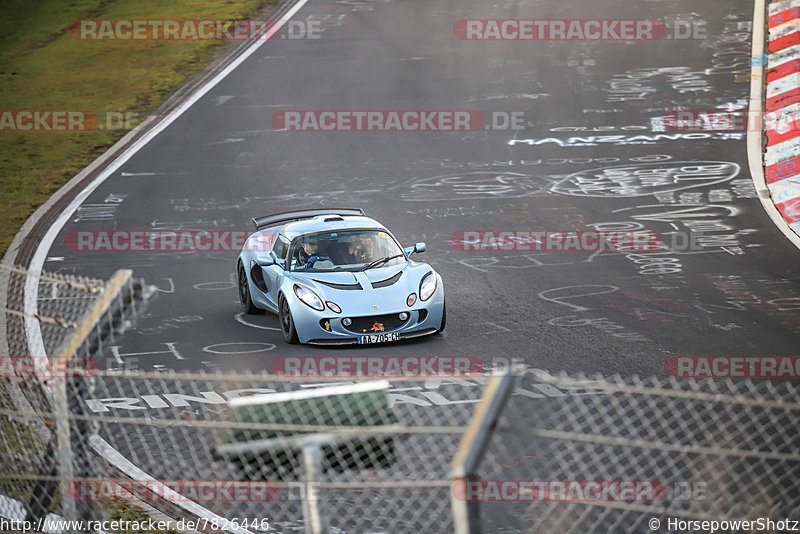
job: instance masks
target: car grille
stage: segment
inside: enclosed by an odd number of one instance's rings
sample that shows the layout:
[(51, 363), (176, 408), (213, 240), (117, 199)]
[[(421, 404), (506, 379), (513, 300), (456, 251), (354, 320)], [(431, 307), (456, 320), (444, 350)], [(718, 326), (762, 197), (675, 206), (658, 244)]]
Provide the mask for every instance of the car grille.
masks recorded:
[[(363, 317), (351, 317), (352, 323), (349, 327), (344, 327), (348, 331), (359, 334), (370, 334), (384, 331), (388, 332), (402, 327), (408, 320), (401, 320), (398, 313), (392, 314)], [(383, 325), (383, 330), (373, 328), (377, 324)]]

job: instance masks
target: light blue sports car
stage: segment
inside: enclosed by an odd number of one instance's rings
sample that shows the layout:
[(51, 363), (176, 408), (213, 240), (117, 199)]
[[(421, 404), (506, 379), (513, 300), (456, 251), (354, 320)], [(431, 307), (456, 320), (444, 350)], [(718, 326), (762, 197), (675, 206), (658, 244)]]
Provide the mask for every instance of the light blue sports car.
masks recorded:
[(288, 343), (331, 344), (368, 344), (390, 342), (444, 331), (446, 321), (445, 297), (441, 277), (427, 264), (409, 260), (411, 254), (425, 252), (424, 242), (404, 249), (386, 228), (359, 209), (312, 209), (282, 213), (252, 219), (257, 231), (248, 238), (239, 256), (237, 266), (239, 295), (243, 311), (252, 314), (267, 310), (278, 314), (283, 336)]

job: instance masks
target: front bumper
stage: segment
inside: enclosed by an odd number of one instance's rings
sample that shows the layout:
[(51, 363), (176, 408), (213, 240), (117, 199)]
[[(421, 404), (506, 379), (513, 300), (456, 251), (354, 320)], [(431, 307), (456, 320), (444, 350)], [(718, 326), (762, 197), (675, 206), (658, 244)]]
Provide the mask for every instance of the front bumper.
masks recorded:
[[(324, 346), (339, 345), (351, 345), (358, 344), (358, 340), (357, 336), (352, 338), (322, 339), (313, 339), (306, 341), (307, 344)], [(435, 328), (427, 328), (429, 329), (405, 332), (399, 333), (400, 340), (415, 338), (433, 334), (439, 331)]]
[[(441, 329), (444, 306), (444, 294), (440, 287), (428, 301), (418, 302), (411, 308), (401, 308), (375, 311), (371, 309), (349, 310), (345, 305), (341, 314), (334, 313), (327, 309), (320, 311), (314, 310), (295, 298), (290, 304), (299, 342), (320, 345), (357, 344), (359, 336), (382, 333), (398, 333), (400, 339), (404, 339), (432, 334)], [(357, 320), (382, 316), (397, 316), (404, 311), (410, 316), (404, 321), (384, 321), (384, 330), (361, 329), (356, 330), (355, 325), (366, 322)], [(343, 326), (342, 321), (346, 316), (354, 322), (349, 328)], [(327, 329), (323, 327), (327, 322)]]

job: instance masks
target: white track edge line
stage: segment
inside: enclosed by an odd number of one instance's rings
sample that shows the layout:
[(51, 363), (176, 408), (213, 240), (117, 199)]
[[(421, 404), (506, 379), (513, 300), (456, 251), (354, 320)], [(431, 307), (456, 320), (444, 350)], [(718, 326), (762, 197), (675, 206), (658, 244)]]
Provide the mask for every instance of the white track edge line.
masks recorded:
[[(141, 482), (151, 482), (159, 488), (159, 494), (165, 497), (171, 498), (170, 503), (199, 518), (205, 518), (211, 521), (216, 520), (220, 525), (225, 524), (225, 519), (181, 495), (142, 470), (121, 454), (102, 438), (98, 436), (91, 436), (89, 444), (97, 453), (116, 468), (123, 472), (133, 480)], [(241, 534), (254, 534), (250, 531), (240, 527), (231, 527), (230, 532)]]

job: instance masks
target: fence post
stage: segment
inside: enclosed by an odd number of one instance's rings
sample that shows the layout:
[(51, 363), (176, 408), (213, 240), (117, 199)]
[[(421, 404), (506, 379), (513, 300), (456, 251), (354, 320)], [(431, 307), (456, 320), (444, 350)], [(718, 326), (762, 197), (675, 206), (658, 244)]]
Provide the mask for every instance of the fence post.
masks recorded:
[[(453, 460), (451, 470), (451, 504), (456, 534), (481, 534), (480, 502), (470, 502), (467, 498), (467, 486), (469, 482), (479, 480), (478, 469), (503, 410), (522, 373), (522, 367), (508, 367), (501, 373), (492, 375), (487, 386), (464, 434), (462, 440)], [(456, 495), (463, 488), (463, 499)]]
[[(72, 337), (67, 340), (59, 351), (54, 367), (58, 372), (65, 371), (64, 376), (56, 376), (53, 385), (53, 411), (55, 415), (56, 453), (59, 484), (62, 497), (62, 512), (67, 518), (82, 519), (89, 515), (89, 504), (82, 505), (79, 514), (75, 501), (69, 497), (69, 483), (75, 479), (74, 472), (76, 466), (83, 469), (84, 473), (92, 471), (88, 449), (88, 440), (95, 427), (90, 423), (70, 420), (71, 412), (82, 412), (81, 400), (89, 391), (89, 376), (68, 376), (69, 359), (77, 356), (91, 358), (102, 353), (104, 342), (125, 331), (129, 326), (130, 320), (125, 314), (136, 315), (136, 301), (145, 301), (152, 296), (153, 290), (138, 282), (132, 283), (132, 270), (118, 270), (106, 285), (101, 295), (81, 321)], [(86, 354), (79, 354), (82, 349)]]
[(328, 534), (327, 522), (321, 507), (319, 496), (319, 489), (316, 484), (320, 479), (322, 472), (322, 443), (309, 443), (302, 448), (302, 457), (304, 481), (303, 492), (303, 506), (306, 525), (305, 530), (306, 534)]

